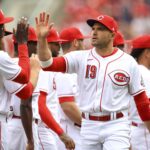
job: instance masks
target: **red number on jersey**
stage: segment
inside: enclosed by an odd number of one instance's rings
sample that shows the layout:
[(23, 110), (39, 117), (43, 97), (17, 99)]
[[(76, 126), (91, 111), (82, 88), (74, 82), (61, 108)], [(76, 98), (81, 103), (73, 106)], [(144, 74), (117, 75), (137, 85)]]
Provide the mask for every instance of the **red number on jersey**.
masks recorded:
[(96, 73), (97, 69), (95, 65), (87, 65), (86, 70), (86, 74), (85, 78), (89, 78), (89, 77), (93, 79), (96, 77)]

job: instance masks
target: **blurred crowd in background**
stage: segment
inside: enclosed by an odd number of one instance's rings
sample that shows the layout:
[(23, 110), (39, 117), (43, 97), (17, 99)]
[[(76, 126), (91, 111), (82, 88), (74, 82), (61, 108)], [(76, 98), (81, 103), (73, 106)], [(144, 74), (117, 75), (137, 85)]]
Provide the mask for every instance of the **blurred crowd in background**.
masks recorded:
[(73, 24), (79, 22), (83, 22), (88, 18), (92, 16), (94, 16), (101, 13), (103, 14), (107, 14), (115, 18), (118, 22), (120, 29), (126, 38), (129, 39), (138, 35), (146, 33), (150, 33), (150, 0), (66, 0), (65, 11), (66, 15), (65, 20), (66, 21), (62, 23), (69, 24)]
[(42, 11), (46, 11), (46, 12), (50, 13), (52, 22), (54, 22), (56, 27), (58, 31), (66, 27), (73, 26), (79, 27), (84, 34), (88, 34), (90, 33), (90, 29), (86, 23), (86, 19), (89, 18), (94, 17), (100, 14), (105, 14), (109, 15), (113, 17), (117, 20), (119, 27), (120, 30), (123, 34), (125, 39), (128, 40), (140, 35), (147, 33), (150, 33), (150, 0), (45, 0), (47, 1), (39, 0), (25, 0), (27, 1), (21, 0), (0, 0), (1, 4), (1, 7), (6, 15), (9, 16), (13, 16), (15, 19), (14, 24), (9, 24), (8, 29), (11, 30), (15, 26), (18, 19), (20, 17), (23, 15), (27, 16), (31, 25), (35, 27), (34, 18), (34, 17)]

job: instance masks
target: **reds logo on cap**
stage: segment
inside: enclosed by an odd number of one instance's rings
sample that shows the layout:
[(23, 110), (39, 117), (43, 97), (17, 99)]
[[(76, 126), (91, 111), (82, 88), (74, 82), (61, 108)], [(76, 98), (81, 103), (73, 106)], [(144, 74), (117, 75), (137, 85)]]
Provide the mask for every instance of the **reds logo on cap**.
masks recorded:
[(103, 17), (105, 16), (101, 15), (96, 18), (99, 20), (101, 20), (105, 18)]
[(114, 71), (110, 73), (109, 72), (109, 76), (113, 83), (120, 86), (123, 86), (128, 84), (130, 80), (130, 77), (128, 73), (122, 70), (116, 70)]

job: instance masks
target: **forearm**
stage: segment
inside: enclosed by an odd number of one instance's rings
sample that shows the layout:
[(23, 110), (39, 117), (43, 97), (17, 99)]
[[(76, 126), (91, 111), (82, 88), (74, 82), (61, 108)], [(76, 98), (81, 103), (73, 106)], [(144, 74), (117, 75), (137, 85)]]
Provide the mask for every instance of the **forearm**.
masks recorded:
[(33, 121), (32, 112), (32, 103), (31, 101), (32, 97), (30, 98), (29, 99), (25, 101), (21, 101), (20, 110), (21, 115), (21, 119), (25, 133), (27, 137), (28, 141), (29, 142), (33, 142), (33, 138), (32, 125), (32, 119)]
[(81, 125), (81, 119), (82, 121), (81, 112), (75, 102), (63, 102), (65, 103), (61, 103), (61, 108), (62, 108), (64, 112), (67, 116), (68, 117), (75, 123), (79, 125)]
[(36, 87), (38, 80), (40, 70), (31, 70), (30, 78), (30, 82), (31, 82), (34, 88)]
[(150, 102), (147, 96), (145, 91), (144, 91), (139, 94), (135, 96), (134, 97), (135, 102), (139, 115), (141, 119), (146, 125), (150, 132)]
[(31, 70), (30, 81), (27, 85), (16, 94), (20, 99), (25, 100), (26, 100), (31, 97), (34, 90), (36, 86), (38, 80), (39, 70)]
[(28, 54), (28, 48), (26, 44), (19, 44), (18, 46), (19, 62), (20, 63), (18, 63), (21, 68), (21, 72), (19, 74), (14, 80), (16, 82), (24, 84), (25, 83), (29, 82), (30, 70), (30, 62)]
[(46, 99), (47, 93), (42, 91), (40, 91), (40, 94), (38, 102), (39, 113), (42, 120), (47, 126), (59, 135), (61, 135), (63, 132), (64, 134), (64, 132), (60, 126), (53, 117), (49, 109), (47, 108), (46, 103)]
[(38, 39), (38, 45), (37, 50), (40, 61), (46, 61), (50, 59), (52, 57), (51, 52), (49, 49), (48, 44), (46, 38), (42, 38)]

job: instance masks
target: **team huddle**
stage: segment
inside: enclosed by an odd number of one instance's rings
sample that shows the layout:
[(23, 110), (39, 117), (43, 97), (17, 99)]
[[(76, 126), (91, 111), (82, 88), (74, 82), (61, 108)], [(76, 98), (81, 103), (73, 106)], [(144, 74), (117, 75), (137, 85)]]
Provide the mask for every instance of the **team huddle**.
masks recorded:
[[(23, 17), (19, 20), (16, 28), (12, 33), (8, 33), (5, 28), (4, 24), (14, 21), (12, 17), (6, 17), (1, 10), (0, 15), (0, 94), (0, 149), (5, 150), (99, 150), (150, 150), (150, 89), (150, 35), (142, 35), (130, 41), (132, 45), (131, 53), (127, 54), (124, 50), (125, 41), (122, 35), (119, 31), (117, 23), (113, 17), (101, 14), (97, 17), (88, 19), (86, 22), (91, 28), (91, 36), (84, 36), (78, 28), (74, 27), (65, 28), (58, 34), (48, 14), (44, 12), (40, 13), (38, 17), (35, 17), (35, 29), (28, 24), (27, 18)], [(4, 48), (3, 37), (12, 34), (12, 39), (14, 47), (14, 55), (12, 59)], [(91, 48), (85, 51), (84, 38), (91, 38)], [(63, 54), (60, 55), (61, 48)]]

